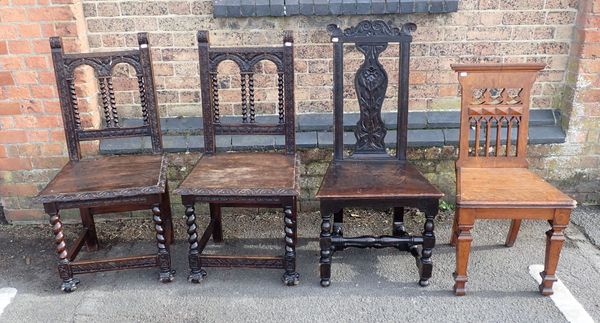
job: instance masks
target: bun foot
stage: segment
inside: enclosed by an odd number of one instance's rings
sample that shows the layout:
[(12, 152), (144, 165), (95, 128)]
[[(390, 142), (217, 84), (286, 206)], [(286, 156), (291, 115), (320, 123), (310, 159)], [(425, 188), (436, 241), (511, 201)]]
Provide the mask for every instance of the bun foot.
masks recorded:
[(292, 272), (294, 273), (284, 273), (282, 280), (286, 286), (294, 286), (299, 284), (299, 274), (296, 272)]
[(320, 284), (323, 287), (329, 287), (331, 283), (330, 280), (331, 279), (321, 279)]
[(63, 281), (62, 285), (61, 286), (61, 290), (66, 293), (70, 293), (76, 290), (77, 288), (77, 286), (80, 282), (81, 281), (77, 278), (70, 278), (70, 279)]
[(421, 280), (420, 279), (419, 284), (421, 287), (425, 287), (429, 286), (430, 282), (429, 284), (429, 280)]
[(207, 274), (205, 270), (201, 269), (200, 270), (196, 272), (192, 272), (188, 277), (188, 281), (192, 283), (197, 284), (201, 282)]

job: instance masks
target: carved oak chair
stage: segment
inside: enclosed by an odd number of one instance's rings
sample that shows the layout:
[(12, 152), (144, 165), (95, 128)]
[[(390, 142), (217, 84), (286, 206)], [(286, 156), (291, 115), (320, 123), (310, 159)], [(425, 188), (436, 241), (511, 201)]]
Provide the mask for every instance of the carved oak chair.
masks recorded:
[(561, 248), (565, 238), (563, 232), (569, 221), (571, 210), (576, 205), (575, 201), (552, 186), (529, 170), (526, 155), (528, 131), (530, 92), (538, 72), (544, 68), (544, 64), (482, 64), (478, 65), (452, 65), (453, 70), (458, 71), (461, 88), (461, 117), (459, 155), (456, 165), (457, 188), (456, 209), (451, 244), (456, 246), (456, 265), (454, 290), (456, 295), (464, 295), (467, 278), (467, 267), (472, 237), (470, 232), (476, 219), (513, 219), (505, 242), (507, 247), (513, 246), (523, 219), (536, 219), (547, 220), (552, 228), (546, 232), (547, 238), (545, 263), (540, 291), (543, 295), (551, 295)]
[[(187, 218), (189, 248), (190, 282), (199, 283), (207, 273), (202, 267), (232, 267), (277, 268), (286, 269), (282, 279), (286, 285), (297, 285), (300, 277), (296, 271), (296, 223), (298, 187), (298, 160), (295, 150), (293, 39), (289, 31), (285, 32), (283, 47), (243, 48), (210, 48), (207, 31), (198, 31), (198, 39), (205, 151), (201, 159), (175, 192), (181, 195)], [(221, 214), (221, 207), (257, 207), (282, 208), (283, 212), (285, 239), (285, 252), (283, 257), (269, 256), (248, 256), (202, 255), (203, 250), (211, 236), (216, 244), (223, 241)], [(254, 89), (254, 66), (264, 60), (270, 61), (276, 65), (278, 81), (278, 117), (275, 123), (256, 123)], [(222, 122), (219, 109), (218, 65), (225, 60), (231, 60), (238, 65), (241, 75), (241, 122), (234, 123)], [(215, 135), (285, 135), (285, 148), (283, 152), (239, 153), (241, 152), (217, 153)], [(210, 223), (199, 240), (197, 233), (195, 206), (198, 202), (210, 204)]]
[[(172, 222), (166, 175), (167, 162), (163, 153), (150, 50), (147, 33), (139, 33), (138, 38), (140, 49), (114, 52), (69, 54), (64, 53), (61, 37), (50, 37), (50, 42), (69, 155), (69, 161), (35, 199), (44, 205), (45, 212), (49, 215), (59, 257), (58, 272), (63, 281), (61, 289), (66, 292), (74, 291), (79, 281), (74, 275), (93, 272), (148, 267), (160, 267), (159, 281), (170, 282), (173, 278), (170, 261), (169, 245), (172, 240)], [(112, 212), (132, 211), (134, 210), (151, 210), (155, 224), (158, 254), (111, 259), (75, 261), (84, 243), (91, 252), (99, 248), (94, 221), (94, 215)], [(140, 94), (143, 125), (135, 127), (125, 127), (120, 124), (113, 88), (112, 68), (119, 63), (129, 64), (136, 72)], [(100, 129), (83, 129), (74, 79), (75, 68), (86, 64), (93, 68), (98, 79), (102, 100), (105, 125)], [(80, 142), (110, 138), (149, 136), (153, 153), (138, 155), (109, 156), (83, 159)], [(84, 231), (69, 250), (66, 245), (59, 210), (79, 208)]]
[[(357, 26), (342, 30), (336, 25), (327, 26), (334, 48), (334, 158), (327, 170), (316, 197), (320, 200), (322, 222), (320, 238), (320, 270), (321, 284), (324, 288), (330, 285), (332, 253), (351, 247), (372, 248), (394, 247), (404, 251), (410, 251), (417, 261), (421, 286), (426, 286), (432, 272), (431, 254), (435, 244), (434, 219), (437, 214), (439, 200), (443, 195), (406, 159), (407, 137), (409, 58), (410, 44), (412, 40), (411, 34), (417, 26), (409, 22), (398, 29), (378, 20), (360, 22)], [(386, 127), (380, 115), (388, 84), (388, 75), (378, 59), (380, 54), (393, 42), (399, 43), (400, 52), (398, 110), (397, 150), (395, 156), (388, 156), (385, 145)], [(353, 44), (364, 56), (364, 61), (355, 74), (354, 84), (359, 102), (360, 118), (354, 131), (356, 142), (353, 152), (349, 157), (344, 157), (343, 128), (343, 79), (344, 67), (343, 56), (345, 43)], [(393, 208), (393, 222), (392, 235), (379, 236), (345, 237), (343, 233), (343, 207), (384, 207)], [(411, 236), (404, 230), (404, 207), (415, 207), (424, 211), (426, 219), (422, 236)], [(334, 217), (333, 226), (330, 219), (333, 213)], [(417, 250), (420, 244), (423, 251)]]

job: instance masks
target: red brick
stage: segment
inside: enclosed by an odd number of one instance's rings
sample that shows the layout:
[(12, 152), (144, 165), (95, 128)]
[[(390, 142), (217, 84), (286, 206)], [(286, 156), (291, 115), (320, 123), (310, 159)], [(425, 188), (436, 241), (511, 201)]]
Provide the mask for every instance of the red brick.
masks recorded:
[(46, 56), (31, 56), (29, 57), (25, 57), (25, 63), (28, 68), (34, 69), (38, 69), (49, 68)]
[(3, 55), (8, 54), (8, 49), (6, 41), (0, 41), (0, 55)]
[(48, 142), (49, 138), (49, 133), (51, 133), (47, 130), (28, 130), (27, 133), (27, 140), (30, 142)]
[(33, 48), (33, 52), (37, 54), (46, 54), (50, 53), (50, 46), (47, 40), (43, 39), (45, 40), (36, 40), (32, 41)]
[(6, 216), (9, 220), (14, 221), (23, 221), (40, 220), (44, 219), (48, 216), (43, 213), (41, 209), (6, 209)]
[(25, 158), (16, 158), (12, 157), (14, 158), (0, 158), (0, 169), (5, 170), (3, 171), (24, 170), (28, 170), (32, 169), (32, 165), (30, 160)]
[(24, 54), (31, 53), (31, 43), (30, 41), (22, 40), (12, 40), (7, 42), (10, 54)]
[(21, 68), (21, 66), (22, 58), (17, 56), (9, 55), (7, 56), (1, 56), (0, 59), (0, 68), (7, 69), (17, 69)]
[(65, 150), (65, 145), (63, 144), (45, 144), (40, 146), (42, 156), (64, 156), (66, 151)]
[(74, 15), (71, 9), (67, 6), (60, 6), (56, 7), (36, 8), (28, 9), (28, 16), (31, 21), (66, 21), (75, 19)]
[[(1, 145), (0, 146), (0, 158), (8, 157), (7, 156), (7, 154), (5, 146)], [(2, 177), (1, 175), (0, 178)]]
[(68, 157), (44, 157), (40, 158), (32, 158), (31, 162), (33, 167), (37, 169), (39, 168), (44, 169), (60, 168), (64, 166), (67, 162), (68, 161)]
[(14, 129), (15, 127), (15, 121), (13, 116), (1, 116), (0, 114), (0, 129)]
[(581, 90), (580, 98), (582, 102), (588, 102), (592, 103), (600, 101), (600, 89), (588, 89), (584, 90)]
[(18, 71), (14, 72), (14, 79), (17, 84), (35, 84), (38, 82), (37, 79), (36, 74), (35, 72), (23, 71)]
[(0, 115), (11, 115), (20, 114), (20, 106), (18, 103), (14, 102), (0, 102)]
[(47, 37), (56, 36), (55, 28), (53, 23), (41, 23), (40, 26), (41, 32), (43, 37)]
[(0, 8), (0, 17), (2, 17), (2, 22), (12, 22), (27, 21), (27, 16), (26, 11), (24, 8), (12, 7), (10, 8)]
[(55, 84), (55, 77), (54, 72), (37, 72), (37, 77), (39, 84)]
[(36, 23), (34, 24), (28, 23), (30, 24), (20, 24), (18, 27), (19, 33), (21, 37), (28, 37), (32, 38), (37, 37), (41, 37), (41, 30), (40, 25)]
[(49, 98), (56, 97), (56, 94), (55, 89), (53, 86), (45, 85), (34, 85), (36, 86), (31, 86), (31, 95), (36, 98)]
[(56, 23), (54, 27), (55, 29), (55, 35), (58, 36), (68, 37), (69, 36), (77, 36), (77, 26), (75, 22), (69, 22), (67, 23)]
[(13, 6), (20, 5), (34, 5), (36, 4), (36, 0), (12, 0), (12, 4)]
[(581, 57), (586, 58), (595, 58), (600, 56), (600, 44), (591, 44), (585, 43), (583, 46), (581, 53)]
[(0, 191), (2, 191), (4, 196), (32, 196), (37, 194), (38, 192), (37, 186), (35, 184), (17, 183), (11, 183), (9, 184), (0, 184)]
[(1, 93), (0, 97), (4, 94), (6, 98), (7, 97), (14, 99), (27, 99), (31, 98), (31, 93), (28, 87), (26, 86), (10, 86), (12, 87), (7, 87), (1, 90), (0, 92)]
[(10, 72), (2, 71), (0, 71), (0, 86), (14, 85), (14, 82), (13, 78)]
[[(13, 39), (18, 37), (18, 34), (17, 27), (14, 25), (0, 24), (0, 39)], [(1, 16), (1, 11), (0, 14)]]

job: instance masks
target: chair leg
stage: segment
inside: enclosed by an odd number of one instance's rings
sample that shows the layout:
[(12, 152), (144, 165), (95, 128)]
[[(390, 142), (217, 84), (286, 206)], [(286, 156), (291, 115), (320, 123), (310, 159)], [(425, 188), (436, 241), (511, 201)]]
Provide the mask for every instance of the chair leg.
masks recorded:
[(329, 210), (321, 208), (321, 215), (322, 219), (320, 239), (320, 276), (321, 280), (320, 283), (322, 287), (326, 287), (330, 286), (331, 268), (332, 254), (331, 229), (332, 229), (331, 222), (331, 214)]
[(156, 237), (158, 252), (158, 259), (160, 270), (159, 277), (159, 281), (163, 283), (171, 282), (174, 278), (174, 273), (171, 268), (171, 262), (169, 249), (165, 235), (165, 230), (162, 216), (161, 215), (161, 209), (159, 204), (152, 205), (153, 220), (155, 224), (156, 233)]
[(553, 288), (552, 290), (553, 283), (558, 280), (555, 275), (562, 247), (565, 240), (564, 231), (568, 224), (571, 210), (569, 209), (556, 209), (553, 218), (550, 222), (552, 228), (546, 232), (547, 237), (546, 244), (545, 262), (544, 271), (540, 274), (542, 278), (542, 282), (539, 287), (541, 294), (545, 296), (553, 295)]
[(50, 217), (49, 221), (52, 226), (52, 230), (55, 237), (56, 251), (59, 257), (58, 269), (61, 280), (62, 278), (61, 290), (68, 293), (76, 290), (79, 279), (73, 277), (73, 274), (70, 267), (70, 262), (68, 258), (68, 253), (66, 244), (64, 238), (63, 228), (58, 209), (53, 209), (47, 212)]
[(456, 215), (458, 218), (458, 232), (456, 248), (456, 269), (454, 275), (455, 282), (454, 287), (454, 291), (455, 295), (460, 296), (465, 295), (466, 292), (465, 285), (468, 280), (467, 277), (467, 269), (470, 252), (470, 248), (473, 238), (470, 232), (474, 225), (474, 216), (473, 211), (464, 209), (457, 208)]
[(90, 208), (80, 208), (80, 214), (83, 226), (87, 231), (87, 237), (85, 242), (87, 250), (91, 252), (92, 251), (98, 251), (98, 240), (93, 215)]
[(343, 209), (338, 210), (340, 211), (334, 213), (334, 217), (333, 230), (332, 235), (343, 236)]
[(282, 278), (284, 283), (288, 286), (298, 285), (299, 281), (299, 275), (296, 271), (296, 248), (297, 215), (296, 200), (294, 197), (293, 202), (294, 206), (285, 206), (284, 209), (285, 239), (285, 253), (284, 257), (285, 261), (285, 272)]
[(223, 241), (222, 222), (221, 212), (221, 208), (218, 204), (210, 203), (209, 206), (211, 219), (214, 221), (213, 231), (212, 234), (213, 242), (218, 243), (222, 243)]
[(454, 215), (453, 225), (452, 227), (450, 244), (452, 246), (456, 246), (457, 238), (459, 233), (458, 230), (458, 211), (455, 211), (455, 217)]
[(422, 247), (421, 257), (419, 261), (419, 274), (420, 278), (419, 282), (420, 286), (424, 287), (429, 285), (429, 280), (432, 275), (433, 264), (431, 258), (433, 250), (435, 246), (434, 219), (438, 212), (438, 202), (436, 199), (425, 211), (426, 220), (424, 225), (423, 236), (424, 239)]
[(393, 226), (392, 235), (395, 236), (402, 236), (406, 235), (405, 227), (404, 222), (404, 207), (394, 207), (393, 210)]
[(201, 268), (201, 264), (199, 252), (198, 247), (198, 239), (194, 203), (189, 204), (184, 204), (185, 208), (186, 222), (188, 229), (187, 228), (189, 247), (188, 258), (190, 270), (190, 274), (188, 277), (188, 281), (194, 283), (200, 283), (207, 274), (206, 271)]
[(162, 194), (161, 199), (161, 206), (160, 204), (161, 212), (161, 216), (163, 220), (164, 225), (166, 245), (170, 245), (174, 243), (174, 231), (173, 227), (171, 206), (169, 193), (168, 188), (168, 183), (166, 187), (165, 193)]
[(507, 237), (505, 244), (506, 247), (512, 247), (514, 244), (516, 240), (521, 224), (522, 220), (520, 219), (515, 219), (511, 221), (511, 225)]

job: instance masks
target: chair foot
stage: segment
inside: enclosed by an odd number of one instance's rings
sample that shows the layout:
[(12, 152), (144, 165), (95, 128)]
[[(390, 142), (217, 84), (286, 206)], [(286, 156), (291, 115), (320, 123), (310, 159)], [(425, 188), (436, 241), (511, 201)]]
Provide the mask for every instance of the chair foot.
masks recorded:
[(174, 270), (169, 270), (171, 271), (164, 272), (160, 272), (159, 275), (159, 282), (164, 283), (168, 283), (173, 281), (176, 271)]
[(64, 280), (61, 286), (61, 290), (66, 293), (70, 293), (76, 290), (77, 288), (77, 286), (80, 282), (81, 281), (77, 278), (71, 278)]
[(331, 283), (330, 279), (321, 279), (320, 284), (323, 287), (329, 287)]
[(207, 275), (207, 273), (205, 270), (201, 269), (199, 271), (193, 272), (188, 276), (188, 281), (192, 283), (197, 284), (201, 282)]
[(466, 288), (465, 286), (468, 280), (466, 276), (458, 276), (455, 272), (454, 277), (455, 283), (453, 289), (456, 296), (464, 296), (466, 293)]
[(542, 282), (539, 286), (539, 290), (542, 295), (544, 296), (548, 296), (553, 295), (553, 284), (558, 280), (555, 275), (548, 275), (544, 272), (541, 272), (540, 274), (542, 278)]
[(426, 287), (430, 285), (428, 284), (430, 284), (428, 279), (422, 279), (419, 281), (419, 285), (422, 287)]
[(297, 272), (287, 273), (287, 272), (282, 276), (282, 280), (286, 286), (294, 286), (299, 284), (299, 275)]

